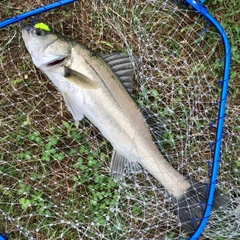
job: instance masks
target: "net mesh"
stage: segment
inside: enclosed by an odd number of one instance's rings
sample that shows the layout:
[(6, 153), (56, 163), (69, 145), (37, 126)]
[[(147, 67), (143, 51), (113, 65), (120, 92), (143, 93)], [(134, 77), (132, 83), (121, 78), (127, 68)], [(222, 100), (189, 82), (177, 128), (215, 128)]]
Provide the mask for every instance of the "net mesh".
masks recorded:
[[(140, 174), (128, 174), (124, 180), (115, 182), (110, 175), (111, 145), (87, 119), (82, 120), (77, 129), (71, 115), (67, 110), (61, 95), (44, 74), (34, 66), (22, 40), (20, 27), (16, 24), (1, 30), (0, 77), (1, 81), (0, 106), (0, 232), (8, 232), (10, 239), (173, 239), (186, 236), (175, 213), (173, 199), (159, 182), (143, 169)], [(78, 2), (41, 14), (39, 20), (49, 25), (51, 29), (72, 38), (97, 53), (127, 52), (129, 56), (136, 59), (136, 71), (134, 83), (134, 97), (139, 106), (149, 109), (164, 121), (162, 132), (157, 131), (153, 126), (151, 130), (163, 154), (173, 167), (183, 174), (203, 183), (209, 182), (209, 178), (214, 144), (218, 102), (221, 89), (223, 50), (222, 41), (215, 29), (200, 16), (173, 1), (95, 1), (91, 0)], [(231, 200), (228, 205), (212, 213), (210, 220), (200, 239), (240, 239), (239, 178), (239, 149), (235, 143), (239, 143), (236, 132), (235, 108), (229, 106), (224, 135), (218, 184), (220, 190), (230, 196)], [(22, 22), (26, 25), (32, 24), (33, 18)]]

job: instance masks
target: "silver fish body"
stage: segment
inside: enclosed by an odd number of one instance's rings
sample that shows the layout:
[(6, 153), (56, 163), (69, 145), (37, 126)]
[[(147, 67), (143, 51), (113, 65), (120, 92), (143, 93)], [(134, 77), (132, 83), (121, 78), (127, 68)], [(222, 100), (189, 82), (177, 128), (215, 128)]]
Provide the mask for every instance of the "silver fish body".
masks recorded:
[[(76, 122), (80, 121), (84, 116), (90, 120), (99, 130), (102, 134), (111, 144), (114, 150), (111, 166), (112, 175), (117, 178), (123, 174), (126, 165), (130, 165), (133, 169), (137, 169), (139, 164), (154, 176), (166, 189), (166, 190), (180, 201), (188, 192), (191, 187), (190, 181), (183, 176), (170, 165), (162, 155), (157, 147), (154, 143), (151, 133), (142, 113), (123, 85), (121, 81), (125, 76), (132, 75), (129, 57), (122, 55), (112, 54), (100, 57), (94, 54), (83, 46), (70, 39), (42, 30), (32, 28), (28, 31), (23, 29), (23, 38), (26, 46), (33, 59), (34, 64), (44, 72), (62, 94), (69, 110), (72, 114)], [(121, 77), (117, 77), (118, 73)]]
[[(72, 41), (66, 40), (68, 52), (67, 56), (60, 52), (62, 47), (61, 41), (54, 40), (52, 44), (47, 46), (46, 51), (53, 45), (59, 45), (52, 47), (56, 52), (59, 51), (57, 59), (65, 58), (65, 60), (59, 64), (47, 66), (48, 62), (53, 62), (49, 58), (47, 63), (39, 67), (49, 78), (62, 94), (70, 111), (71, 111), (76, 121), (81, 120), (83, 116), (87, 117), (100, 131), (105, 138), (111, 143), (115, 152), (113, 162), (127, 160), (133, 163), (139, 163), (164, 185), (168, 191), (176, 197), (179, 197), (190, 185), (187, 180), (174, 169), (163, 157), (157, 147), (154, 143), (148, 127), (138, 107), (123, 86), (109, 66), (104, 61), (101, 57), (94, 55), (84, 47), (79, 44)], [(76, 78), (66, 77), (65, 66), (72, 71), (76, 71)], [(82, 74), (90, 80), (89, 82), (82, 82), (78, 73)], [(122, 169), (112, 169), (113, 173), (122, 172)], [(43, 61), (35, 59), (35, 63), (39, 62), (42, 64)], [(112, 166), (122, 166), (122, 164), (112, 164)], [(24, 32), (25, 35), (29, 33)]]

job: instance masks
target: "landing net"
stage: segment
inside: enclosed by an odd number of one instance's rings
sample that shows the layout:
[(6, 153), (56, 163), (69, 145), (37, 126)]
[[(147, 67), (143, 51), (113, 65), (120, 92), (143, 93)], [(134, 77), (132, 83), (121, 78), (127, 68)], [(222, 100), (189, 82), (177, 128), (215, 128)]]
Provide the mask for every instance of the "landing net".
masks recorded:
[[(174, 239), (186, 239), (186, 235), (175, 213), (174, 200), (159, 182), (143, 169), (141, 173), (127, 175), (123, 181), (115, 182), (110, 175), (110, 162), (112, 154), (112, 147), (95, 127), (86, 119), (80, 122), (79, 128), (75, 127), (73, 118), (66, 108), (61, 95), (44, 74), (33, 65), (31, 58), (24, 45), (19, 24), (13, 24), (1, 30), (0, 75), (1, 82), (0, 107), (0, 233), (8, 232), (9, 239)], [(194, 11), (172, 1), (92, 1), (76, 2), (40, 15), (38, 21), (48, 24), (52, 31), (57, 31), (77, 41), (97, 53), (126, 52), (131, 57), (137, 59), (134, 87), (134, 98), (139, 105), (154, 112), (163, 122), (162, 131), (156, 132), (154, 127), (151, 129), (162, 152), (175, 169), (184, 175), (203, 183), (209, 183), (215, 136), (224, 57), (222, 41), (214, 27)], [(203, 234), (199, 239), (240, 239), (239, 174), (239, 166), (237, 162), (239, 150), (235, 144), (237, 137), (234, 133), (234, 108), (229, 108), (222, 148), (221, 161), (217, 186), (220, 191), (228, 195), (231, 199), (229, 205), (213, 212)], [(34, 18), (23, 21), (24, 26), (33, 24)], [(11, 6), (16, 1), (8, 1)]]

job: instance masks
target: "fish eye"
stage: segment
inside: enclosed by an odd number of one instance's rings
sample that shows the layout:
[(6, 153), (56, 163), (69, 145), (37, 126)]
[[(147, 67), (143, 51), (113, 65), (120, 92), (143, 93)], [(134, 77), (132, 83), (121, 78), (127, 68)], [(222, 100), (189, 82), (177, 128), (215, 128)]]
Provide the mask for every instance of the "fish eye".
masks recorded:
[(45, 35), (45, 31), (41, 29), (37, 28), (35, 30), (36, 35), (39, 36), (44, 36)]

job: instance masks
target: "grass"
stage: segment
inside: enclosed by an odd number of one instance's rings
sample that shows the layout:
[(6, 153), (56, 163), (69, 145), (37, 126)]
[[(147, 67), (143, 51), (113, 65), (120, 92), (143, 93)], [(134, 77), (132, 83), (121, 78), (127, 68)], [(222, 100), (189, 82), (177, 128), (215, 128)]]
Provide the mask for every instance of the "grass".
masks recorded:
[[(79, 239), (81, 235), (88, 239), (103, 239), (150, 238), (163, 235), (166, 239), (174, 239), (183, 234), (173, 213), (169, 197), (159, 183), (145, 173), (127, 178), (128, 184), (114, 182), (109, 173), (109, 168), (112, 149), (110, 145), (88, 121), (82, 121), (78, 130), (74, 125), (71, 115), (67, 112), (57, 91), (39, 70), (35, 69), (18, 33), (19, 29), (16, 24), (0, 31), (2, 39), (0, 61), (2, 69), (0, 69), (1, 88), (0, 129), (0, 179), (0, 212), (0, 232), (9, 232), (10, 239)], [(94, 9), (91, 4), (82, 2), (75, 5), (52, 11), (54, 14), (41, 15), (41, 21), (46, 21), (53, 28), (73, 38), (97, 52), (121, 51), (127, 49), (143, 59), (136, 75), (139, 80), (136, 84), (135, 94), (139, 105), (148, 107), (155, 113), (159, 114), (166, 122), (168, 129), (164, 137), (166, 144), (164, 149), (165, 155), (180, 172), (187, 174), (191, 172), (198, 180), (207, 180), (207, 161), (211, 158), (208, 146), (209, 139), (214, 139), (215, 133), (207, 128), (210, 120), (216, 118), (216, 112), (212, 106), (213, 101), (217, 101), (220, 89), (217, 85), (218, 77), (221, 71), (218, 60), (221, 47), (217, 45), (215, 50), (211, 51), (218, 37), (209, 31), (205, 35), (205, 39), (210, 41), (207, 47), (201, 37), (187, 45), (181, 35), (187, 33), (194, 27), (199, 29), (206, 23), (202, 21), (196, 27), (193, 20), (183, 15), (188, 25), (175, 33), (176, 40), (169, 38), (174, 31), (171, 24), (161, 25), (166, 19), (164, 15), (156, 16), (150, 3), (142, 15), (139, 6), (131, 20), (132, 13), (127, 7), (119, 6), (117, 1), (112, 1), (112, 5), (118, 5), (118, 15), (111, 11), (108, 19), (108, 10), (97, 4)], [(226, 30), (231, 42), (232, 63), (227, 114), (225, 131), (227, 135), (223, 141), (222, 160), (220, 171), (220, 184), (223, 190), (239, 185), (240, 156), (239, 139), (240, 114), (239, 95), (239, 66), (240, 56), (239, 52), (240, 26), (239, 14), (240, 5), (239, 1), (218, 1), (205, 2), (209, 9)], [(24, 5), (15, 1), (2, 1), (0, 5), (1, 20), (15, 14), (39, 6), (40, 2), (25, 1)], [(209, 61), (214, 59), (211, 71), (207, 72), (207, 85), (196, 79), (205, 74), (207, 61), (203, 58), (206, 51), (209, 55)], [(147, 30), (139, 39), (140, 30), (135, 28), (139, 25)], [(222, 239), (214, 234), (212, 238), (205, 236), (200, 239)], [(123, 36), (117, 34), (118, 27), (124, 32)], [(164, 56), (158, 57), (154, 55), (156, 50)], [(106, 23), (100, 22), (103, 16)], [(40, 1), (44, 4), (51, 1)], [(134, 30), (135, 34), (128, 34)], [(17, 36), (12, 38), (13, 32)], [(199, 46), (205, 49), (200, 51)], [(114, 22), (112, 16), (116, 17)]]

